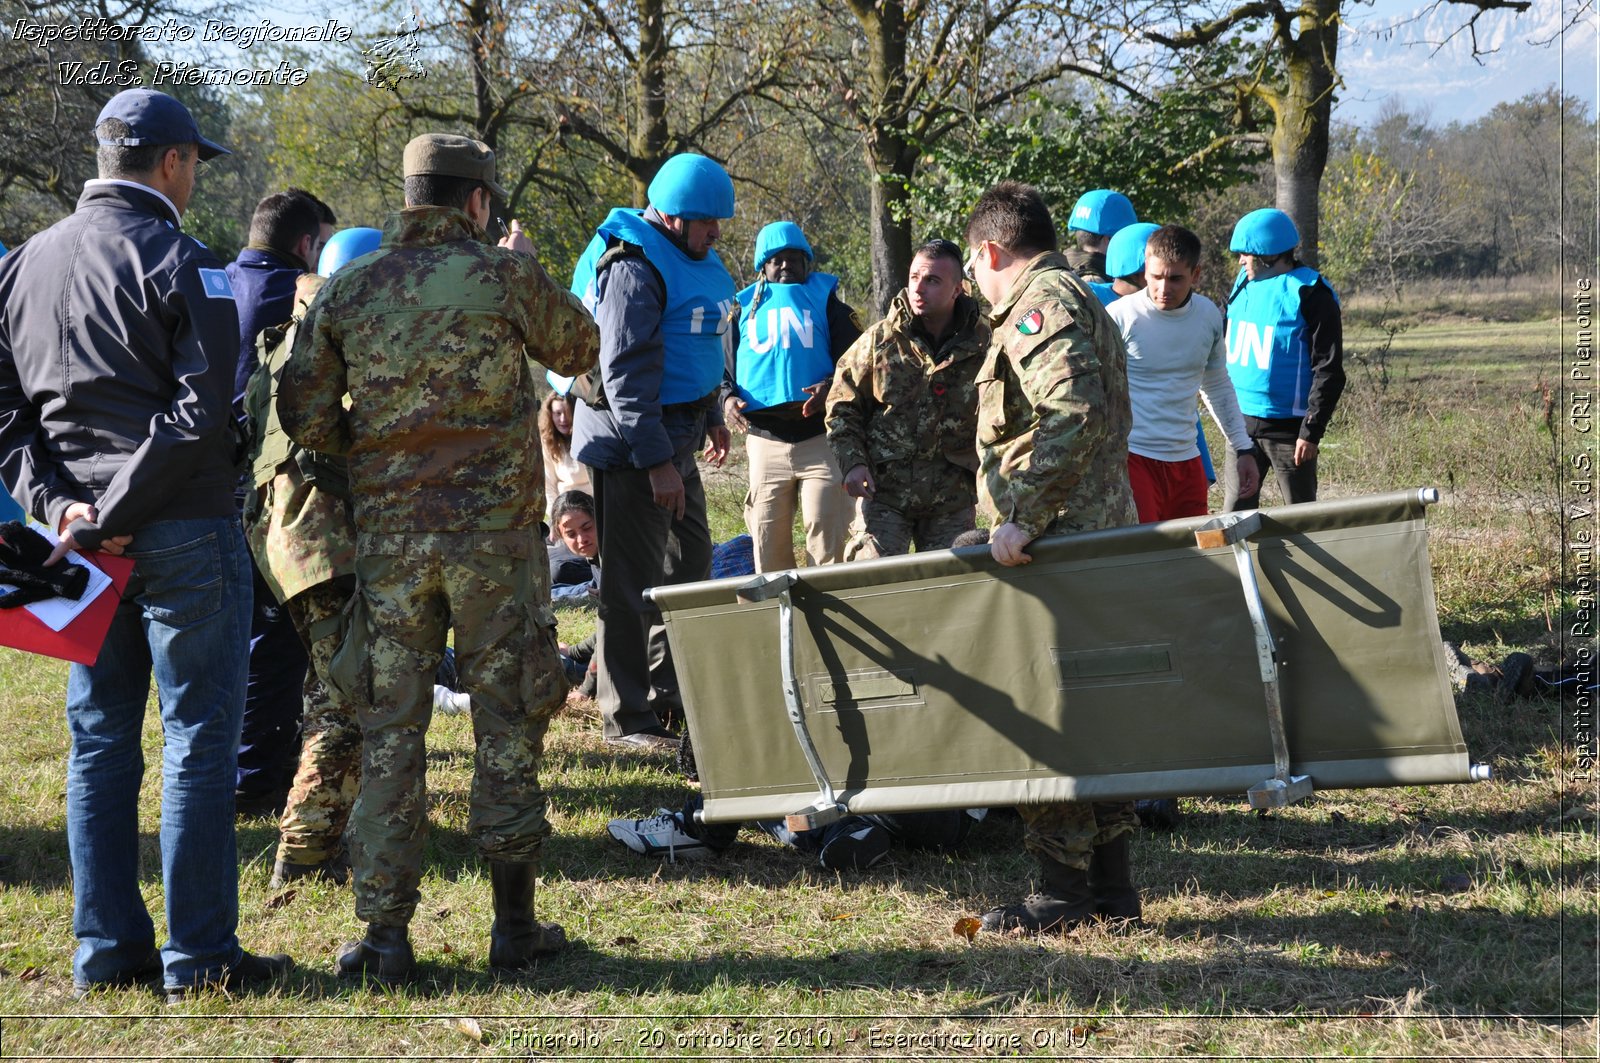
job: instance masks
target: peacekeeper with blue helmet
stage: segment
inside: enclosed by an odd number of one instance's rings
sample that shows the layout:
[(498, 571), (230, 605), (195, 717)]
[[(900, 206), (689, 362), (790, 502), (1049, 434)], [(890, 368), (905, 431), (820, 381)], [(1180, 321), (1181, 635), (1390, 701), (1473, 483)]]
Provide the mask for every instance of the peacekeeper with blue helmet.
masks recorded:
[[(1342, 316), (1337, 296), (1323, 276), (1294, 258), (1300, 235), (1291, 218), (1281, 210), (1263, 208), (1244, 215), (1234, 229), (1229, 248), (1240, 256), (1241, 268), (1226, 306), (1227, 365), (1245, 420), (1263, 482), (1269, 465), (1276, 473), (1280, 489), (1287, 503), (1310, 502), (1317, 498), (1317, 451), (1344, 387)], [(1224, 463), (1227, 508), (1233, 512), (1258, 508), (1260, 492), (1241, 494), (1232, 463)]]
[(745, 521), (753, 541), (757, 573), (794, 568), (793, 524), (797, 502), (803, 512), (808, 565), (841, 562), (855, 505), (838, 486), (842, 476), (825, 436), (824, 404), (838, 358), (862, 332), (856, 312), (837, 297), (838, 277), (811, 269), (814, 252), (799, 225), (780, 220), (765, 226), (757, 236), (753, 265), (759, 279), (738, 293), (738, 307), (723, 392), (724, 417), (731, 427), (747, 433), (750, 485), (745, 504)]
[(720, 222), (734, 214), (734, 187), (724, 168), (705, 156), (685, 153), (669, 158), (648, 186), (648, 209), (612, 209), (577, 264), (571, 289), (593, 312), (600, 334), (599, 364), (574, 411), (573, 452), (592, 472), (602, 566), (596, 650), (600, 665), (597, 691), (607, 744), (636, 749), (668, 749), (678, 745), (668, 725), (682, 722), (682, 701), (659, 613), (642, 597), (648, 587), (709, 578), (711, 542), (696, 451), (709, 438), (706, 457), (720, 467), (730, 439), (717, 398), (725, 367), (724, 340), (736, 306), (734, 282), (713, 247), (720, 236)]
[(1083, 194), (1074, 205), (1068, 224), (1068, 230), (1076, 236), (1077, 247), (1066, 251), (1065, 256), (1070, 267), (1087, 283), (1108, 284), (1113, 278), (1106, 271), (1106, 252), (1110, 239), (1124, 228), (1137, 222), (1138, 218), (1129, 199), (1121, 193), (1108, 189), (1094, 189)]

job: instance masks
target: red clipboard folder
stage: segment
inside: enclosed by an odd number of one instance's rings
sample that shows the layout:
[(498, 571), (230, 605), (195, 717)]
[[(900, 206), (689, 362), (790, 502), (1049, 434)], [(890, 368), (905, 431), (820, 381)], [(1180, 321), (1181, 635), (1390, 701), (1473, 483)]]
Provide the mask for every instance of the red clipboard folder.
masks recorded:
[(96, 661), (134, 566), (133, 559), (97, 552), (80, 552), (81, 556), (107, 574), (112, 579), (112, 587), (103, 592), (61, 631), (54, 631), (23, 607), (0, 610), (0, 645), (92, 666)]

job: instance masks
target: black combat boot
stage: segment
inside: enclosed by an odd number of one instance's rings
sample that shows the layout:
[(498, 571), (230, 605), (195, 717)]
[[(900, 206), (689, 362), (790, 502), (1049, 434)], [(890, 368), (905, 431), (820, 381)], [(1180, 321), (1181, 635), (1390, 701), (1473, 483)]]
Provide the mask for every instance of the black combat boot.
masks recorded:
[(279, 889), (298, 878), (318, 878), (335, 885), (344, 885), (350, 878), (350, 865), (348, 855), (342, 851), (320, 862), (309, 864), (294, 863), (281, 859), (275, 860), (272, 876), (269, 881), (269, 889)]
[(1143, 928), (1140, 894), (1131, 881), (1130, 858), (1130, 834), (1124, 833), (1113, 840), (1093, 848), (1088, 876), (1097, 914), (1103, 919), (1120, 921), (1127, 928)]
[(386, 985), (408, 982), (416, 971), (414, 954), (405, 926), (394, 927), (375, 924), (369, 924), (363, 940), (346, 944), (340, 950), (337, 961), (337, 971), (341, 978), (366, 978)]
[(538, 864), (531, 862), (520, 863), (489, 861), (495, 916), (490, 936), (489, 968), (514, 970), (528, 968), (543, 957), (560, 951), (567, 946), (566, 934), (558, 924), (538, 922), (534, 917), (534, 902)]
[(1003, 931), (1018, 928), (1035, 933), (1053, 931), (1065, 933), (1093, 919), (1097, 915), (1094, 897), (1089, 885), (1087, 872), (1040, 856), (1044, 888), (1021, 902), (990, 910), (981, 916), (981, 928), (990, 931)]

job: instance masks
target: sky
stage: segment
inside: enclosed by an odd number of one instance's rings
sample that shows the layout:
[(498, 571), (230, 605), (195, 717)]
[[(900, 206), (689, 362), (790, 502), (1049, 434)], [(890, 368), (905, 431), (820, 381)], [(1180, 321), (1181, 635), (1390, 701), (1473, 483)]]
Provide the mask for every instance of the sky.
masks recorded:
[[(1346, 31), (1341, 37), (1337, 62), (1346, 83), (1336, 106), (1335, 119), (1364, 126), (1372, 121), (1391, 98), (1409, 111), (1425, 110), (1433, 123), (1470, 122), (1486, 114), (1496, 103), (1513, 100), (1555, 84), (1588, 102), (1593, 115), (1599, 99), (1595, 0), (1535, 0), (1528, 12), (1489, 11), (1477, 21), (1478, 46), (1485, 54), (1474, 61), (1470, 37), (1463, 33), (1439, 46), (1469, 19), (1475, 8), (1446, 0), (1345, 0)], [(242, 20), (267, 18), (284, 25), (315, 24), (328, 16), (322, 0), (246, 0)], [(1562, 29), (1580, 8), (1585, 16), (1570, 28)], [(1533, 42), (1553, 39), (1553, 43), (1541, 46)]]
[[(1473, 61), (1470, 37), (1462, 33), (1439, 49), (1439, 44), (1467, 22), (1474, 8), (1454, 3), (1427, 4), (1408, 0), (1375, 0), (1373, 4), (1346, 3), (1347, 32), (1341, 36), (1337, 63), (1346, 84), (1336, 106), (1335, 119), (1363, 125), (1375, 118), (1390, 99), (1409, 111), (1426, 110), (1433, 124), (1474, 121), (1496, 105), (1556, 85), (1588, 102), (1593, 116), (1597, 97), (1597, 40), (1595, 7), (1570, 0), (1535, 0), (1531, 9), (1519, 15), (1508, 11), (1488, 11), (1476, 23), (1479, 49), (1492, 52)], [(1563, 33), (1563, 26), (1579, 9), (1585, 9), (1584, 18)], [(1545, 47), (1531, 42), (1559, 38)]]

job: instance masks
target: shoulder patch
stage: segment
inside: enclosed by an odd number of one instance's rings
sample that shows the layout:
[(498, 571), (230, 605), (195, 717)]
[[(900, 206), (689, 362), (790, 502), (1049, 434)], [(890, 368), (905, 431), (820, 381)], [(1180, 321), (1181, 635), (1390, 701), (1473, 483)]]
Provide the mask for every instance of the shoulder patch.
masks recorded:
[(225, 270), (218, 269), (200, 268), (198, 272), (204, 291), (209, 298), (218, 299), (235, 299), (235, 294)]
[(1016, 326), (1018, 332), (1026, 336), (1031, 336), (1040, 332), (1043, 326), (1044, 316), (1040, 308), (1036, 307), (1023, 314)]

